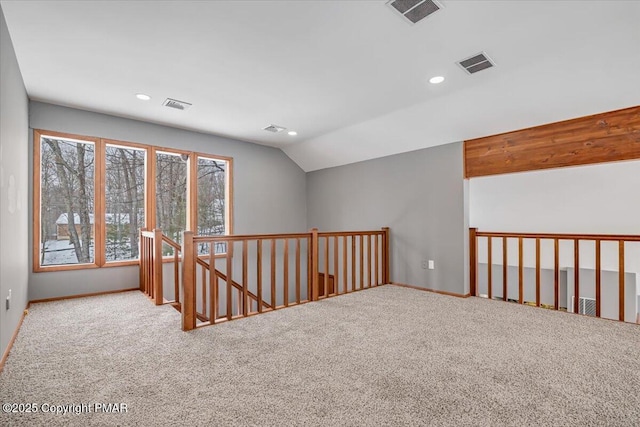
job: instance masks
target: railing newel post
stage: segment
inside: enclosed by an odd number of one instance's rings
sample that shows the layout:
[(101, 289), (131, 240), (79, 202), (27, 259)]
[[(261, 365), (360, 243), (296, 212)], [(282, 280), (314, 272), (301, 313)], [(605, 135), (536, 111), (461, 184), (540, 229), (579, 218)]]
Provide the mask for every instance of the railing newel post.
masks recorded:
[[(477, 296), (477, 238), (476, 234), (478, 229), (476, 228), (469, 228), (469, 259), (470, 265), (469, 269), (470, 289), (470, 296)], [(506, 251), (506, 247), (502, 249)], [(504, 295), (505, 301), (506, 299), (506, 295)]]
[(162, 267), (163, 269), (162, 250), (162, 229), (154, 229), (154, 241), (153, 272), (153, 281), (155, 301), (155, 305), (162, 305), (164, 301), (163, 294), (163, 274)]
[(383, 280), (385, 285), (391, 283), (390, 278), (390, 254), (389, 250), (390, 244), (390, 231), (389, 227), (382, 227), (383, 233), (384, 231), (383, 238)]
[(194, 252), (193, 232), (185, 230), (182, 234), (182, 256), (183, 260), (182, 265), (182, 293), (183, 293), (181, 306), (182, 322), (182, 331), (194, 330), (196, 326), (196, 309), (195, 305), (196, 301), (195, 295), (196, 287), (196, 279), (195, 275), (196, 259)]
[(141, 292), (145, 292), (145, 276), (144, 271), (145, 267), (144, 246), (144, 240), (143, 232), (146, 231), (146, 228), (140, 228), (139, 231), (138, 245), (139, 261), (139, 287)]

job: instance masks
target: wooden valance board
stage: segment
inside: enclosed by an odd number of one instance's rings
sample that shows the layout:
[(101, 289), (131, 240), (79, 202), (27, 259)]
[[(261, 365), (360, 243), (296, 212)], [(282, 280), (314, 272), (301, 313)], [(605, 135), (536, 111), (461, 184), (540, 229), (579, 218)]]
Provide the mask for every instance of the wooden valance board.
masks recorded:
[(515, 131), (466, 141), (464, 143), (465, 178), (591, 164), (625, 160), (640, 159), (640, 106), (628, 108)]

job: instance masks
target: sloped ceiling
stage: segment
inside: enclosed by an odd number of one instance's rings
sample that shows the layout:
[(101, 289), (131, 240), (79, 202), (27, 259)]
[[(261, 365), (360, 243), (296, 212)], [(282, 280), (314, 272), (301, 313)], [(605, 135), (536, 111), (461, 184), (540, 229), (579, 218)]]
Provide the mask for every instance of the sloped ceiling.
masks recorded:
[[(306, 171), (310, 171), (640, 104), (640, 1), (440, 1), (444, 8), (413, 26), (406, 23), (383, 1), (264, 1), (1, 1), (27, 90), (31, 99), (132, 118), (279, 147)], [(484, 50), (496, 63), (496, 67), (470, 76), (454, 63)], [(191, 109), (181, 112), (161, 106), (166, 97), (193, 103)], [(298, 132), (297, 136), (267, 133), (261, 128), (273, 123)], [(447, 79), (441, 85), (431, 85), (427, 79), (440, 74)], [(151, 101), (136, 100), (136, 92), (151, 95)]]

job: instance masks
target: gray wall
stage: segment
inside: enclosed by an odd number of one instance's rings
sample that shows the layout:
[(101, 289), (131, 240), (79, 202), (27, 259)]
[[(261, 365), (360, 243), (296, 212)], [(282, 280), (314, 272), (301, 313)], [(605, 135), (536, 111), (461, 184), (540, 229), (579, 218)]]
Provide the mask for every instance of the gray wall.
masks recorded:
[[(0, 237), (0, 355), (6, 350), (8, 343), (17, 327), (21, 315), (27, 304), (29, 260), (29, 242), (26, 238), (28, 231), (27, 201), (28, 187), (28, 99), (3, 14), (0, 7)], [(12, 295), (10, 310), (5, 310), (5, 302), (10, 290)]]
[[(272, 148), (225, 138), (91, 112), (36, 102), (32, 102), (30, 108), (30, 128), (73, 133), (196, 151), (232, 157), (234, 161), (233, 182), (234, 234), (258, 233), (281, 233), (306, 231), (305, 173), (279, 149)], [(138, 287), (138, 267), (119, 267), (88, 270), (39, 273), (30, 273), (29, 300), (59, 296), (127, 288)]]
[[(391, 227), (391, 281), (439, 290), (463, 294), (468, 293), (468, 264), (465, 259), (468, 243), (466, 224), (467, 186), (463, 179), (463, 166), (462, 143), (455, 143), (313, 172), (307, 174), (307, 198), (308, 226), (328, 230), (351, 230), (374, 229), (384, 226)], [(422, 260), (435, 260), (435, 270), (422, 269)]]

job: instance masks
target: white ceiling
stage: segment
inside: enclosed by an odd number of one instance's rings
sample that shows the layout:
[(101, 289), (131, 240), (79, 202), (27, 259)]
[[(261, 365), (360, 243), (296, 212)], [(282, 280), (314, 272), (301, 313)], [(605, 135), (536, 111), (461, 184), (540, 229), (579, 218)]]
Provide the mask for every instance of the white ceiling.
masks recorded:
[[(406, 23), (383, 1), (1, 1), (28, 93), (32, 99), (200, 131), (282, 148), (305, 172), (640, 104), (640, 1), (441, 1), (444, 8), (414, 26)], [(484, 50), (498, 65), (470, 77), (454, 63)], [(194, 104), (188, 111), (172, 110), (161, 105), (167, 96)], [(272, 123), (296, 130), (299, 135), (271, 134), (261, 129)], [(445, 82), (436, 86), (428, 83), (429, 77), (445, 75)], [(134, 95), (140, 92), (153, 96), (151, 102), (138, 101)]]

